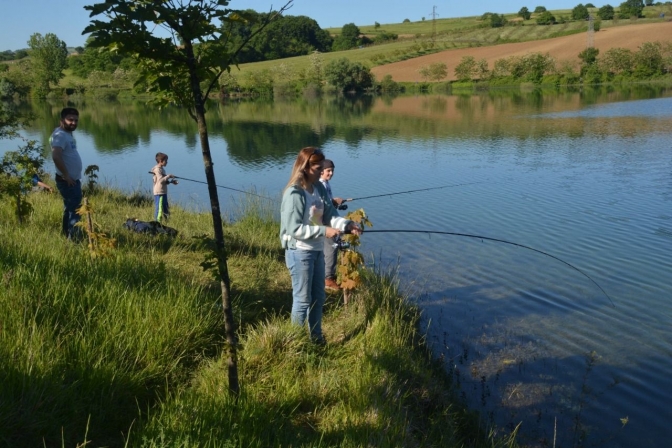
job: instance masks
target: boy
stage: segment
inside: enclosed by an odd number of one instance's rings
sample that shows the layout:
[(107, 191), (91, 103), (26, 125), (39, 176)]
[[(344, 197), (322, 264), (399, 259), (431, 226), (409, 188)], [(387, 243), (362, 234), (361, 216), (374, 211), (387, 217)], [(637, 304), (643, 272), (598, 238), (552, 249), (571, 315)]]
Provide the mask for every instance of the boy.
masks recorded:
[(168, 183), (178, 184), (178, 182), (173, 174), (166, 174), (164, 167), (168, 164), (168, 156), (162, 152), (158, 152), (155, 157), (157, 165), (149, 172), (153, 174), (153, 189), (155, 209), (155, 220), (160, 223), (162, 219), (167, 220), (169, 217), (170, 211), (167, 196)]
[[(341, 289), (336, 280), (336, 266), (338, 251), (338, 244), (339, 236), (331, 238), (325, 238), (324, 245), (325, 267), (325, 289), (335, 291)], [(326, 159), (323, 162), (323, 169), (320, 176), (320, 181), (324, 186), (331, 201), (334, 207), (338, 208), (344, 201), (342, 198), (334, 198), (331, 189), (329, 182), (333, 176), (335, 166), (332, 160)]]

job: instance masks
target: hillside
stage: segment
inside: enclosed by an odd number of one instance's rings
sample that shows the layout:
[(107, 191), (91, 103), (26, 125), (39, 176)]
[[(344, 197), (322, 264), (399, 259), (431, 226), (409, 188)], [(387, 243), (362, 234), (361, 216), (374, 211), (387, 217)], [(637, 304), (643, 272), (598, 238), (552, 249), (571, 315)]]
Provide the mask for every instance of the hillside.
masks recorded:
[[(520, 56), (530, 53), (547, 53), (554, 57), (557, 62), (568, 61), (578, 65), (578, 54), (587, 47), (587, 32), (573, 35), (549, 39), (480, 47), (452, 49), (399, 62), (373, 67), (372, 71), (377, 79), (381, 79), (386, 75), (391, 75), (394, 80), (400, 82), (418, 82), (423, 80), (419, 73), (419, 68), (438, 62), (446, 63), (448, 67), (448, 80), (455, 80), (454, 69), (464, 56), (472, 56), (477, 60), (486, 59), (491, 69), (494, 64), (495, 60), (515, 56)], [(635, 50), (643, 43), (658, 41), (672, 42), (672, 22), (660, 22), (643, 24), (627, 25), (603, 29), (594, 33), (594, 47), (599, 49), (601, 53), (611, 48), (617, 47)]]

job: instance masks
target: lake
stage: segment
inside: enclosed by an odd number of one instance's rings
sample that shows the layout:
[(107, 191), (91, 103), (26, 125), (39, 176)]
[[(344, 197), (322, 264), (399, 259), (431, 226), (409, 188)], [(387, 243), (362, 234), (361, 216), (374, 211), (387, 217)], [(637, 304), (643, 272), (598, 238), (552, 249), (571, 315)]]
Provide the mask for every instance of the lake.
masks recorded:
[[(272, 198), (276, 207), (299, 148), (319, 145), (336, 165), (332, 188), (337, 196), (353, 199), (349, 209), (364, 208), (376, 230), (395, 231), (364, 234), (362, 246), (370, 265), (397, 270), (404, 291), (420, 305), (428, 343), (456, 382), (461, 399), (504, 433), (518, 427), (519, 442), (531, 446), (665, 446), (672, 435), (672, 240), (672, 89), (636, 86), (618, 89), (586, 89), (572, 92), (500, 91), (476, 95), (372, 97), (210, 103), (207, 116), (217, 184), (223, 210), (235, 210), (245, 197), (233, 188)], [(85, 165), (98, 164), (100, 182), (130, 191), (151, 192), (151, 169), (156, 151), (169, 154), (168, 172), (187, 179), (169, 188), (170, 201), (200, 211), (210, 205), (205, 180), (196, 127), (184, 110), (175, 107), (159, 111), (136, 101), (106, 103), (85, 100), (69, 104), (80, 109), (80, 125), (75, 134)], [(33, 102), (14, 105), (36, 115), (25, 135), (46, 145), (56, 123), (63, 102)], [(0, 153), (16, 147), (16, 142), (0, 141)], [(140, 219), (151, 220), (150, 207)]]

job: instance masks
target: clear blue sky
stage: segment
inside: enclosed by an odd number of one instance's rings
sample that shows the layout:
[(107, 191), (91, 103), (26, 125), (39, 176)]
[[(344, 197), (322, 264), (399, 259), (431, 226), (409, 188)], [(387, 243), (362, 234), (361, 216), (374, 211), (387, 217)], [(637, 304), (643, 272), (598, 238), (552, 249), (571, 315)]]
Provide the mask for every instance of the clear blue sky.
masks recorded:
[[(293, 7), (286, 13), (290, 15), (304, 15), (315, 19), (322, 28), (340, 27), (347, 23), (354, 23), (359, 26), (380, 23), (398, 23), (407, 18), (412, 21), (419, 21), (423, 17), (430, 20), (434, 5), (438, 18), (448, 18), (480, 15), (485, 12), (504, 13), (516, 12), (526, 5), (532, 12), (536, 6), (544, 6), (548, 9), (570, 9), (580, 3), (587, 3), (582, 0), (537, 0), (533, 3), (522, 0), (481, 0), (477, 1), (435, 0), (294, 0)], [(2, 19), (0, 19), (0, 51), (28, 48), (27, 42), (32, 34), (37, 33), (43, 34), (54, 33), (70, 47), (83, 46), (87, 37), (80, 34), (89, 23), (88, 11), (83, 10), (83, 6), (98, 3), (104, 0), (2, 0)], [(232, 0), (228, 6), (234, 9), (253, 9), (264, 13), (272, 8), (277, 9), (287, 2), (280, 0)], [(598, 8), (609, 1), (593, 2)], [(620, 0), (613, 0), (612, 5), (620, 4)]]

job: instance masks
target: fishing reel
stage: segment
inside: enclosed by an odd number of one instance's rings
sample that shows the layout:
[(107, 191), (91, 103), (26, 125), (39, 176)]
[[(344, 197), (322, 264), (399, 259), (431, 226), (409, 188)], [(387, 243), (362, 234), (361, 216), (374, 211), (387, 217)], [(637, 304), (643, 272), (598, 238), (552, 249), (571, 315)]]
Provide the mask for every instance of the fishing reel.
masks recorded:
[(336, 242), (336, 246), (337, 250), (344, 251), (350, 249), (351, 245), (349, 242), (342, 240), (339, 238)]
[(342, 204), (337, 207), (338, 210), (346, 210), (348, 209), (348, 205), (346, 204)]

